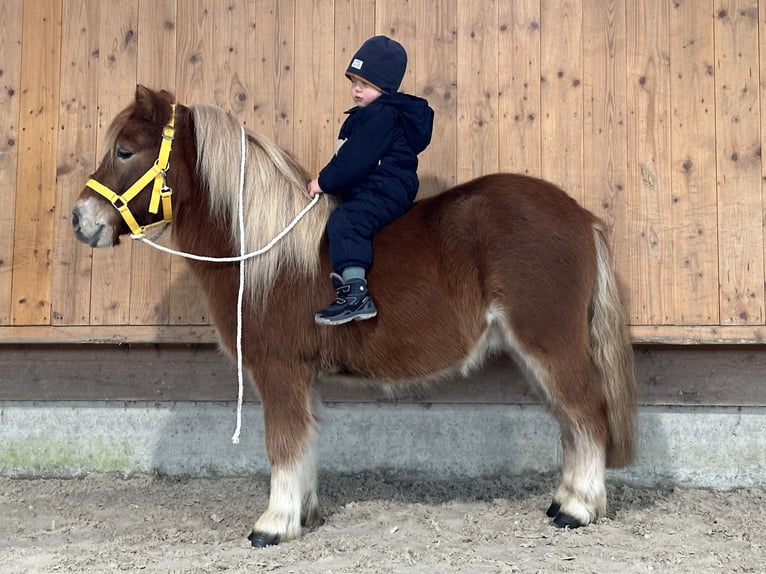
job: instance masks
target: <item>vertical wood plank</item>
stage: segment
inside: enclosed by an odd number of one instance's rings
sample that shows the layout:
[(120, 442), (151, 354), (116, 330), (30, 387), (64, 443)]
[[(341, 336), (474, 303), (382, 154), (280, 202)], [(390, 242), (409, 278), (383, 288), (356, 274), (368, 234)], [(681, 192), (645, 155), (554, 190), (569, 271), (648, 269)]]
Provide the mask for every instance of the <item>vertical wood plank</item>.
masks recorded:
[[(105, 133), (115, 116), (132, 101), (135, 93), (137, 56), (137, 0), (105, 0), (101, 5), (99, 39), (99, 122), (98, 126), (99, 158), (106, 152), (103, 146)], [(130, 321), (130, 289), (131, 279), (132, 241), (125, 239), (114, 249), (98, 249), (93, 251), (91, 303), (91, 324), (127, 325)]]
[(457, 75), (458, 81), (457, 126), (458, 134), (457, 179), (463, 181), (498, 170), (498, 30), (497, 25), (498, 9), (496, 0), (484, 0), (480, 1), (458, 0), (457, 15), (458, 38), (457, 43)]
[[(334, 38), (333, 104), (333, 142), (336, 137), (340, 126), (347, 117), (344, 112), (354, 105), (350, 93), (350, 83), (344, 75), (346, 69), (353, 55), (363, 42), (377, 33), (376, 26), (376, 0), (336, 0), (335, 4), (334, 27), (335, 31)], [(329, 156), (320, 163), (320, 169), (330, 158)]]
[(293, 145), (293, 133), (295, 77), (294, 36), (295, 0), (257, 0), (249, 4), (248, 18), (250, 23), (247, 44), (252, 53), (248, 66), (249, 85), (251, 85), (251, 97), (252, 127), (272, 138), (285, 149), (292, 151)]
[(499, 57), (498, 76), (500, 85), (499, 104), (499, 170), (518, 172), (538, 177), (541, 177), (541, 152), (540, 91), (541, 17), (540, 0), (521, 0), (499, 4)]
[(718, 289), (716, 161), (715, 99), (712, 3), (699, 0), (685, 0), (673, 2), (670, 18), (670, 46), (672, 109), (671, 137), (672, 141), (672, 199), (671, 206), (673, 261), (672, 267), (673, 301), (673, 322), (677, 324), (717, 324), (719, 319)]
[(628, 129), (628, 200), (631, 212), (629, 231), (630, 266), (623, 271), (632, 293), (629, 312), (632, 324), (666, 324), (672, 321), (672, 261), (670, 207), (670, 77), (669, 60), (669, 4), (664, 0), (638, 0), (627, 4), (628, 64), (628, 107), (630, 118)]
[(721, 319), (722, 324), (761, 324), (764, 320), (763, 204), (761, 192), (760, 102), (758, 76), (758, 0), (718, 0), (715, 4), (714, 32), (715, 36), (716, 131), (718, 182), (719, 266)]
[[(760, 150), (766, 149), (766, 0), (758, 0), (758, 9), (759, 19), (758, 23), (759, 31), (759, 52), (760, 72), (759, 76), (760, 80), (759, 86), (760, 90), (760, 135), (761, 133)], [(765, 202), (764, 209), (766, 215), (766, 162), (761, 154), (761, 197), (763, 202)], [(766, 263), (766, 216), (765, 214), (764, 225), (764, 251), (763, 256)], [(764, 288), (766, 291), (766, 280)]]
[[(137, 82), (155, 89), (175, 90), (176, 40), (176, 0), (139, 0), (138, 8), (137, 49)], [(171, 281), (171, 256), (141, 242), (136, 242), (133, 246), (132, 251), (129, 316), (131, 324), (140, 325), (168, 324), (169, 320), (170, 308), (168, 295)]]
[(560, 186), (578, 201), (582, 201), (582, 135), (583, 125), (582, 8), (580, 0), (564, 0), (554, 3), (542, 3), (541, 16), (542, 22), (541, 39), (541, 139), (542, 148), (541, 165), (542, 176)]
[(420, 198), (428, 197), (457, 184), (457, 95), (457, 0), (443, 0), (437, 4), (417, 2), (416, 16), (418, 39), (416, 51), (415, 78), (415, 94), (427, 98), (434, 111), (434, 126), (431, 143), (419, 158)]
[[(375, 34), (383, 34), (399, 42), (407, 52), (407, 69), (404, 75), (399, 91), (425, 97), (418, 82), (418, 62), (422, 54), (421, 46), (425, 44), (429, 50), (434, 44), (434, 38), (424, 36), (419, 28), (421, 22), (417, 14), (423, 3), (413, 2), (409, 0), (394, 0), (385, 2), (375, 2)], [(430, 150), (427, 148), (419, 157), (418, 177), (420, 181), (418, 196), (422, 198), (429, 188), (434, 188), (440, 185), (425, 173), (423, 159), (427, 157)], [(435, 21), (438, 17), (439, 7), (436, 3), (428, 4), (428, 10), (430, 18)], [(348, 87), (343, 85), (345, 100), (349, 101)], [(351, 53), (367, 38), (361, 38), (353, 49)]]
[[(177, 13), (177, 35), (176, 94), (179, 101), (187, 105), (193, 105), (197, 103), (213, 103), (215, 98), (214, 73), (212, 52), (214, 44), (214, 21), (212, 13), (216, 4), (210, 0), (186, 0), (178, 4)], [(199, 287), (185, 260), (177, 257), (171, 260), (170, 314), (170, 323), (178, 325), (191, 324), (204, 324), (208, 322), (208, 313), (204, 298), (199, 295)]]
[(251, 48), (247, 43), (248, 22), (247, 17), (247, 0), (229, 0), (227, 3), (215, 3), (214, 51), (212, 59), (214, 78), (215, 103), (234, 116), (241, 122), (247, 122), (247, 118), (253, 118), (248, 103), (250, 88), (247, 84), (247, 76), (246, 72), (248, 65), (247, 55)]
[(584, 79), (583, 186), (583, 203), (606, 222), (611, 232), (612, 252), (619, 272), (629, 265), (629, 253), (625, 248), (629, 239), (630, 206), (627, 201), (627, 103), (626, 72), (627, 62), (626, 17), (624, 3), (619, 0), (586, 0), (583, 4), (583, 71)]
[(138, 82), (153, 89), (164, 89), (174, 92), (176, 88), (177, 48), (177, 20), (178, 0), (138, 0), (138, 35), (137, 58), (137, 74)]
[(376, 2), (375, 13), (375, 33), (385, 35), (394, 39), (404, 46), (408, 55), (408, 63), (405, 75), (399, 91), (411, 92), (415, 91), (415, 75), (417, 51), (416, 46), (418, 38), (414, 3), (409, 0), (387, 0)]
[(61, 1), (27, 0), (23, 7), (23, 44), (21, 66), (18, 175), (14, 235), (12, 297), (12, 323), (16, 325), (41, 325), (50, 323), (52, 277), (51, 262), (55, 223), (56, 179), (56, 138), (58, 130), (58, 119), (61, 29)]
[(13, 243), (15, 224), (15, 207), (17, 191), (17, 180), (16, 176), (18, 156), (21, 73), (23, 12), (21, 2), (2, 2), (0, 8), (0, 201), (4, 207), (0, 212), (0, 325), (8, 325), (11, 320), (11, 298), (13, 259)]
[(343, 74), (346, 68), (336, 69), (333, 31), (334, 5), (332, 0), (305, 0), (295, 22), (295, 76), (300, 80), (300, 86), (295, 92), (294, 152), (298, 160), (313, 177), (334, 153), (336, 134), (333, 103), (335, 81), (345, 81)]
[(211, 0), (186, 0), (178, 6), (177, 19), (177, 55), (176, 80), (178, 100), (188, 105), (199, 103), (214, 103), (215, 94), (214, 90), (212, 54), (214, 42), (214, 20), (213, 15), (215, 3)]
[(97, 125), (98, 119), (98, 74), (100, 1), (96, 0), (70, 0), (62, 14), (61, 84), (59, 114), (57, 181), (58, 190), (55, 246), (53, 264), (52, 323), (58, 325), (82, 325), (90, 322), (92, 249), (76, 240), (71, 227), (71, 209), (88, 177), (96, 168)]

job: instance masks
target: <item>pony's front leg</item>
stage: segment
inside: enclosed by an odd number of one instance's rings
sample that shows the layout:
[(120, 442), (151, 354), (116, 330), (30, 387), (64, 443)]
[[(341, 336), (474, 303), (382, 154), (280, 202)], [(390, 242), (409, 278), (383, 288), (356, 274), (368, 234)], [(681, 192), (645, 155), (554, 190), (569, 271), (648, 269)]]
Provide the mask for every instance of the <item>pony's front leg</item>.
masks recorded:
[(315, 453), (316, 421), (310, 388), (310, 383), (294, 369), (278, 369), (285, 378), (268, 376), (276, 373), (267, 372), (257, 384), (263, 406), (267, 452), (271, 466), (270, 496), (268, 508), (257, 520), (249, 538), (253, 547), (263, 547), (299, 537), (302, 531), (302, 525), (309, 525), (318, 519), (318, 507)]
[(311, 525), (318, 517), (318, 501), (316, 493), (316, 476), (313, 452), (313, 443), (307, 447), (299, 460), (292, 464), (273, 463), (271, 470), (270, 495), (268, 508), (258, 519), (248, 538), (253, 547), (263, 547), (277, 544), (282, 541), (293, 539), (301, 535), (303, 525)]

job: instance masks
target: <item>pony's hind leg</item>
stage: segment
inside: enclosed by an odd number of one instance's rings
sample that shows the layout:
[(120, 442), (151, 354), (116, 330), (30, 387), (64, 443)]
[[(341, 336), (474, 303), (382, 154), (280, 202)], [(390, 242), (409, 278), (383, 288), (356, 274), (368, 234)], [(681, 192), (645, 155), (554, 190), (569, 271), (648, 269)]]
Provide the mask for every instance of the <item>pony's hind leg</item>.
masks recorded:
[[(270, 496), (268, 507), (255, 523), (253, 530), (248, 537), (254, 547), (263, 547), (299, 537), (302, 532), (302, 525), (311, 525), (318, 517), (317, 483), (315, 454), (316, 422), (311, 393), (306, 385), (304, 393), (301, 378), (280, 379), (271, 389), (266, 382), (259, 382), (258, 387), (263, 407), (266, 436), (266, 447), (271, 466)], [(281, 382), (282, 388), (276, 388)]]
[(605, 513), (606, 505), (605, 473), (606, 457), (606, 436), (607, 430), (604, 397), (597, 377), (587, 355), (578, 360), (572, 360), (573, 354), (562, 353), (560, 357), (553, 359), (549, 356), (545, 362), (529, 357), (524, 357), (533, 377), (541, 388), (546, 405), (560, 425), (563, 453), (561, 482), (546, 513), (558, 526), (574, 528), (592, 523)]
[(312, 397), (311, 409), (313, 424), (311, 430), (308, 443), (308, 447), (303, 462), (301, 476), (302, 505), (301, 510), (301, 522), (302, 526), (311, 526), (318, 522), (320, 518), (317, 490), (317, 475), (316, 452), (315, 444), (317, 437), (317, 426), (316, 422), (318, 419), (317, 413), (321, 403), (318, 395), (313, 392)]
[(592, 523), (606, 512), (605, 467), (605, 436), (584, 424), (568, 420), (561, 422), (561, 440), (563, 449), (562, 476), (561, 482), (546, 513), (557, 526), (575, 528)]

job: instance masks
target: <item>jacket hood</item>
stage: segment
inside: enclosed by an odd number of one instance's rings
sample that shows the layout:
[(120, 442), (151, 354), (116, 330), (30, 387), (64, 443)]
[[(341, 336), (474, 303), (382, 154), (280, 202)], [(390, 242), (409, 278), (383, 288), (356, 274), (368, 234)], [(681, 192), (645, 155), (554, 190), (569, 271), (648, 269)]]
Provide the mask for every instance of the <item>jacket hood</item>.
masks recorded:
[(409, 145), (416, 154), (422, 152), (430, 142), (432, 134), (434, 112), (425, 99), (401, 92), (397, 92), (389, 94), (382, 94), (376, 102), (393, 107), (398, 111), (403, 129)]

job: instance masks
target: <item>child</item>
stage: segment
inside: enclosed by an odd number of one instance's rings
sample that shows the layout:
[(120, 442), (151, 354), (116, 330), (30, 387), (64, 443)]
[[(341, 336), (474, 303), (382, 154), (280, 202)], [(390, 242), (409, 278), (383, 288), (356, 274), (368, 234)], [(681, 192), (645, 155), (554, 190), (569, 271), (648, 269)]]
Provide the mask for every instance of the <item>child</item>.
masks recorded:
[(348, 117), (340, 128), (338, 146), (335, 156), (307, 186), (311, 197), (324, 192), (337, 196), (341, 201), (331, 215), (327, 224), (330, 258), (335, 273), (330, 275), (338, 296), (328, 307), (316, 313), (315, 322), (324, 325), (335, 325), (375, 317), (378, 311), (368, 292), (365, 276), (373, 261), (372, 238), (384, 226), (403, 214), (411, 207), (418, 189), (417, 156), (430, 143), (433, 121), (433, 111), (424, 99), (397, 91), (405, 73), (407, 58), (405, 49), (397, 42), (385, 36), (375, 36), (364, 42), (350, 62), (345, 74), (351, 81), (351, 94), (356, 106), (347, 111)]

